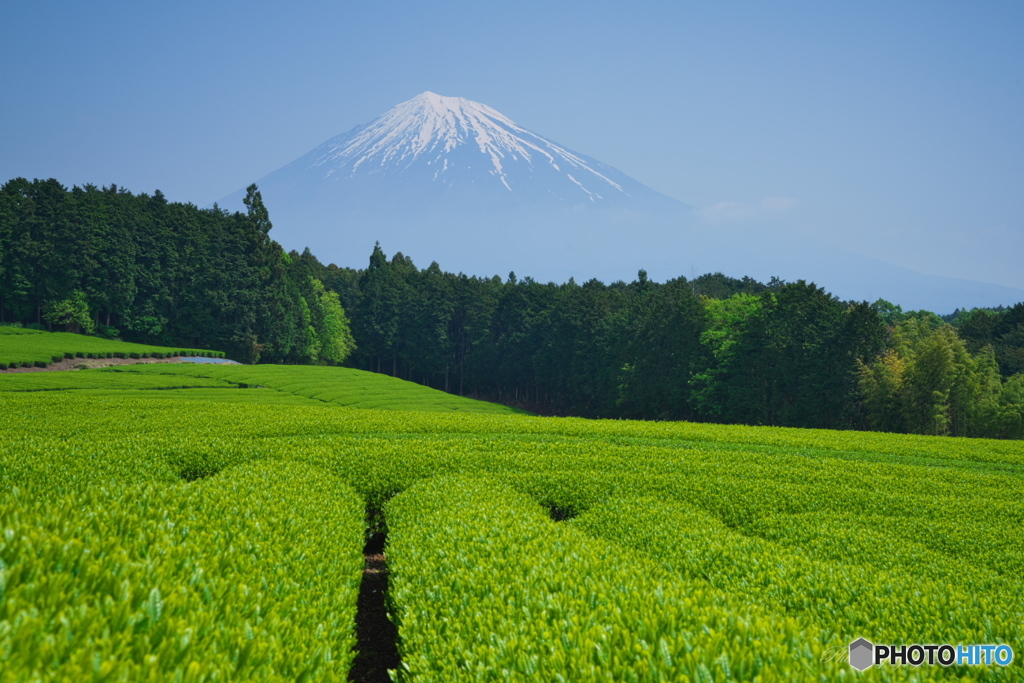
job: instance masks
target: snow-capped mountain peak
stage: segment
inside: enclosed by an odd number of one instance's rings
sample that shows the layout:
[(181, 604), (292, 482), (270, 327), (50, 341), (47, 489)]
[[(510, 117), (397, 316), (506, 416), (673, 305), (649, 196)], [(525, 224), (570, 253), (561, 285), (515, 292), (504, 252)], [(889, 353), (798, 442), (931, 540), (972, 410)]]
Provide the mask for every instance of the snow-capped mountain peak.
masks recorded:
[(396, 106), (375, 120), (332, 139), (307, 156), (309, 170), (320, 169), (325, 177), (348, 178), (363, 174), (393, 174), (426, 171), (431, 180), (451, 185), (479, 180), (481, 170), (508, 192), (528, 191), (541, 182), (545, 193), (566, 201), (599, 201), (609, 194), (630, 195), (624, 185), (629, 179), (615, 169), (573, 152), (522, 127), (489, 106), (463, 98), (442, 96), (428, 91)]

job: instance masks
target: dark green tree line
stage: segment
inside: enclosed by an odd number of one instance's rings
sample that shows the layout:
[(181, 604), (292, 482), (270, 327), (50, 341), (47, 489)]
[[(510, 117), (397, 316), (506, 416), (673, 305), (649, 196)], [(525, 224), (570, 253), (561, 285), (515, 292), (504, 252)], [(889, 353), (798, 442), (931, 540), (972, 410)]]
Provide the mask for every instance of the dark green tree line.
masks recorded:
[(444, 272), (436, 262), (422, 270), (400, 252), (389, 258), (377, 244), (363, 270), (321, 264), (310, 251), (285, 253), (271, 237), (271, 218), (255, 185), (248, 187), (244, 214), (169, 202), (161, 193), (135, 195), (115, 186), (66, 189), (56, 181), (18, 179), (0, 187), (0, 321), (120, 337), (135, 341), (222, 349), (244, 362), (347, 364), (457, 393), (519, 405), (542, 413), (606, 418), (683, 419), (763, 425), (871, 429), (971, 436), (1024, 438), (1024, 303), (1008, 308), (961, 311), (944, 319), (928, 311), (905, 312), (894, 303), (843, 302), (812, 283), (735, 279), (719, 273), (654, 283), (642, 269), (633, 282), (540, 283), (529, 277), (478, 277)]
[[(634, 282), (541, 284), (529, 278), (477, 278), (443, 272), (436, 263), (421, 271), (401, 253), (389, 260), (378, 244), (365, 271), (326, 270), (321, 277), (338, 291), (351, 314), (359, 350), (349, 361), (358, 367), (384, 372), (449, 391), (519, 405), (545, 413), (595, 417), (703, 420), (747, 424), (833, 428), (868, 428), (902, 431), (1012, 437), (1024, 408), (1018, 399), (1024, 379), (1000, 380), (993, 344), (971, 355), (971, 337), (963, 340), (936, 315), (922, 311), (906, 313), (888, 302), (843, 302), (812, 283), (735, 279), (719, 274), (655, 283), (642, 270)], [(999, 327), (989, 325), (986, 339), (1014, 340), (1013, 308)], [(1013, 358), (1013, 343), (1005, 343), (1004, 357)]]
[(17, 178), (0, 187), (0, 322), (41, 325), (153, 343), (221, 349), (246, 362), (341, 363), (348, 355), (354, 343), (338, 295), (316, 278), (323, 267), (288, 255), (269, 236), (272, 224), (255, 184), (248, 189), (245, 214), (168, 202), (162, 193), (134, 195), (113, 185), (103, 188), (88, 185), (67, 190), (55, 180), (33, 181)]

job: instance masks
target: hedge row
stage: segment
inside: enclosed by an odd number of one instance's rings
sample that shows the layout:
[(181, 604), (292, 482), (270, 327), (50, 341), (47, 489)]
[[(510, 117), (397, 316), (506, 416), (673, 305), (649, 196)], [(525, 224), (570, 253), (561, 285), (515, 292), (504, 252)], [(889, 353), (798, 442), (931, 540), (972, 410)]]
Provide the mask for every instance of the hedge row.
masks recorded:
[(66, 352), (62, 355), (52, 355), (49, 362), (44, 360), (0, 361), (0, 370), (15, 369), (21, 367), (33, 367), (46, 368), (52, 363), (56, 363), (66, 359), (80, 358), (87, 359), (104, 359), (109, 358), (132, 359), (143, 359), (147, 358), (162, 359), (176, 357), (192, 357), (203, 356), (215, 358), (225, 358), (225, 354), (221, 352), (208, 351), (183, 350), (179, 351), (155, 352), (138, 352), (111, 351), (105, 352)]
[(27, 488), (0, 497), (0, 680), (162, 680), (169, 681), (286, 680), (345, 681), (353, 657), (355, 613), (363, 562), (364, 505), (362, 499), (339, 479), (316, 468), (282, 461), (266, 461), (233, 468), (189, 484), (144, 484), (126, 487), (91, 487), (71, 495), (56, 496)]

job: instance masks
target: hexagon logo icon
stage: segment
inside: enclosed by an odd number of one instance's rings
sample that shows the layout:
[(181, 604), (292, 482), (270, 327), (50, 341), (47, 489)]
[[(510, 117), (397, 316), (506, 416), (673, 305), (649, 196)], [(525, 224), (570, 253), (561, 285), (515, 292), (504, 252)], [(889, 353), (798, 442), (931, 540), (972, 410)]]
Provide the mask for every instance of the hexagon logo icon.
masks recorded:
[(859, 671), (863, 671), (873, 665), (873, 644), (862, 637), (852, 642), (849, 646), (849, 662), (851, 666)]

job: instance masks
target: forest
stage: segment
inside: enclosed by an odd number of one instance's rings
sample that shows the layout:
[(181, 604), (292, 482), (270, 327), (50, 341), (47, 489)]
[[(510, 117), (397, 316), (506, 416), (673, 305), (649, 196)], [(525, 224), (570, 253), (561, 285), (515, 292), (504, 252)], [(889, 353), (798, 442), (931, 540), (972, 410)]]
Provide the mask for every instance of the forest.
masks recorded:
[(17, 178), (0, 187), (0, 321), (158, 344), (172, 339), (191, 340), (185, 346), (219, 349), (245, 363), (339, 363), (347, 357), (353, 344), (337, 294), (328, 291), (304, 262), (295, 262), (268, 234), (272, 225), (255, 185), (246, 198), (247, 214), (168, 202), (161, 193), (135, 195), (115, 185), (66, 189), (55, 180), (33, 181)]
[(929, 311), (904, 311), (890, 302), (844, 302), (813, 283), (738, 279), (718, 273), (654, 283), (641, 269), (633, 282), (542, 283), (515, 275), (484, 277), (445, 272), (436, 262), (422, 269), (400, 251), (389, 258), (378, 244), (361, 270), (322, 264), (310, 251), (286, 253), (270, 236), (272, 223), (255, 184), (249, 188), (245, 214), (168, 202), (161, 193), (135, 195), (117, 186), (64, 188), (58, 181), (16, 179), (0, 187), (0, 323), (84, 332), (136, 342), (221, 349), (242, 362), (344, 365), (392, 375), (453, 393), (498, 401), (544, 414), (901, 432), (1024, 439), (1024, 302), (1006, 308), (959, 311), (943, 318)]

